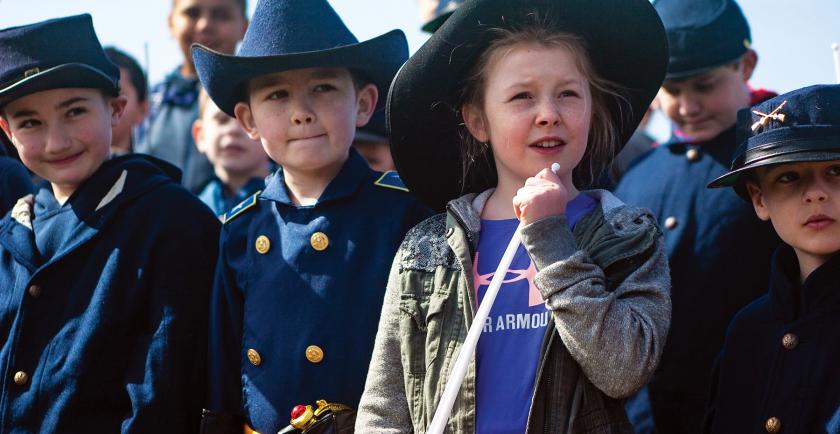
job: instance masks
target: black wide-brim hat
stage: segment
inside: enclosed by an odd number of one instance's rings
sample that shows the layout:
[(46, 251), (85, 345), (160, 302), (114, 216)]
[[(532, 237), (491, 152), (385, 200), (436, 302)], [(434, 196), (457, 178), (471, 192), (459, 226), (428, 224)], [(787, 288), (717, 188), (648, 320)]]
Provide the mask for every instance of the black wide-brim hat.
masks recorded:
[(390, 129), (392, 153), (398, 172), (411, 191), (433, 209), (442, 210), (448, 201), (468, 192), (480, 192), (496, 185), (496, 169), (477, 166), (466, 180), (462, 180), (461, 132), (458, 99), (467, 78), (480, 56), (496, 35), (492, 28), (513, 29), (535, 23), (534, 15), (555, 30), (582, 36), (594, 67), (600, 76), (624, 88), (630, 109), (613, 104), (609, 106), (611, 116), (619, 127), (621, 146), (625, 143), (635, 130), (663, 81), (667, 63), (667, 43), (662, 23), (648, 0), (516, 0), (466, 0), (408, 61), (398, 73), (392, 84), (386, 109)]
[(817, 85), (800, 89), (772, 98), (750, 108), (739, 110), (736, 126), (736, 140), (738, 144), (729, 171), (709, 183), (707, 188), (733, 187), (742, 198), (749, 201), (746, 185), (747, 173), (759, 167), (788, 163), (840, 160), (840, 85)]
[(61, 88), (100, 88), (113, 95), (118, 95), (119, 85), (119, 69), (107, 58), (95, 33), (90, 14), (72, 16), (49, 20), (37, 23), (0, 30), (0, 107), (23, 96), (42, 91)]
[(194, 44), (192, 48), (193, 59), (200, 81), (211, 98), (222, 111), (233, 117), (236, 103), (246, 100), (246, 85), (250, 80), (264, 75), (298, 69), (321, 67), (343, 67), (351, 70), (365, 80), (377, 86), (380, 96), (376, 109), (384, 107), (385, 95), (395, 73), (408, 57), (407, 41), (402, 31), (394, 30), (364, 42), (359, 42), (326, 0), (261, 0), (258, 4), (242, 43), (236, 55), (228, 55), (214, 51), (199, 44)]

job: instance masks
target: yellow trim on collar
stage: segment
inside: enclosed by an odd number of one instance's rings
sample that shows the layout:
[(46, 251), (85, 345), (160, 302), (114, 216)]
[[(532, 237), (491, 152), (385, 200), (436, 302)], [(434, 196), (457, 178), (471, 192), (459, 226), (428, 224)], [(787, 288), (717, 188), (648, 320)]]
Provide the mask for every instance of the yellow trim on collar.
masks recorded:
[(227, 213), (222, 216), (221, 220), (223, 225), (225, 224), (248, 209), (253, 207), (257, 203), (257, 199), (261, 192), (261, 190), (254, 194), (237, 205)]
[(409, 192), (409, 190), (404, 184), (400, 178), (396, 171), (391, 170), (383, 173), (373, 184), (381, 187), (388, 188), (396, 190), (405, 192)]

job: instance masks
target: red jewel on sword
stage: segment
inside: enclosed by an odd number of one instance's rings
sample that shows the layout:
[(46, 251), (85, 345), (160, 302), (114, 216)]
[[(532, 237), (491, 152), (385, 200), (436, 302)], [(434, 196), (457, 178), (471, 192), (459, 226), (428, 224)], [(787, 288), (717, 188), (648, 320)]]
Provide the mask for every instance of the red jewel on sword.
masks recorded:
[[(504, 252), (482, 301), (476, 313), (467, 335), (450, 373), (449, 380), (446, 385), (433, 418), (427, 430), (427, 434), (442, 434), (450, 415), (454, 402), (473, 356), (484, 325), (503, 281), (508, 272), (512, 260), (521, 242), (520, 231), (523, 223), (520, 222)], [(561, 167), (556, 162), (551, 165), (551, 171), (557, 174)]]

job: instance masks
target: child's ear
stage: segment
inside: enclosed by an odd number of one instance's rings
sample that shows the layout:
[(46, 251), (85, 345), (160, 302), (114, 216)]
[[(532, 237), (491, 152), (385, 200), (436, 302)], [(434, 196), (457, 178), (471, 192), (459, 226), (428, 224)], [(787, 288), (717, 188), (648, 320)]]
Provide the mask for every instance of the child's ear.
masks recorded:
[(357, 92), (357, 112), (356, 127), (361, 127), (367, 124), (375, 110), (378, 99), (378, 90), (376, 86), (372, 84), (367, 84)]
[(127, 102), (127, 97), (123, 94), (118, 95), (118, 96), (110, 98), (108, 102), (111, 109), (111, 126), (116, 127), (123, 115)]
[(754, 71), (757, 64), (758, 57), (755, 51), (750, 49), (745, 53), (742, 56), (740, 60), (740, 65), (743, 82), (748, 82)]
[(479, 142), (489, 142), (489, 134), (487, 126), (487, 123), (482, 110), (473, 104), (464, 104), (461, 110), (465, 125), (472, 136), (474, 136)]
[(200, 117), (194, 121), (191, 128), (191, 133), (192, 137), (197, 149), (203, 154), (205, 152), (203, 148), (203, 141), (201, 140), (202, 130), (202, 121)]
[(754, 181), (747, 181), (746, 186), (747, 191), (750, 197), (755, 210), (756, 214), (761, 220), (768, 221), (770, 218), (769, 212), (764, 201), (764, 197), (760, 188)]
[(259, 141), (260, 137), (257, 126), (254, 120), (253, 114), (248, 103), (243, 102), (239, 102), (235, 105), (234, 110), (235, 118), (241, 127), (252, 140)]
[(5, 134), (9, 140), (12, 140), (12, 135), (8, 121), (6, 120), (4, 116), (0, 116), (0, 128)]

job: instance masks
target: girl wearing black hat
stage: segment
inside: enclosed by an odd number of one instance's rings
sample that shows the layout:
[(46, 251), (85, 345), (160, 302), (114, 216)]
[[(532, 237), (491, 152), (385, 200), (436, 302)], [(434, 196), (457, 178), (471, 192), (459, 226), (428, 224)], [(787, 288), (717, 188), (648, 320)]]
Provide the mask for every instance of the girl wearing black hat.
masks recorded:
[[(670, 320), (668, 266), (659, 231), (649, 211), (625, 205), (605, 190), (578, 190), (595, 180), (636, 127), (663, 79), (667, 57), (662, 25), (648, 1), (612, 0), (595, 11), (589, 2), (578, 0), (467, 0), (398, 73), (388, 98), (394, 160), (409, 189), (430, 205), (445, 212), (427, 220), (409, 232), (393, 264), (373, 356), (357, 420), (356, 432), (424, 432), (430, 423), (470, 325), (475, 307), (481, 302), (505, 246), (520, 223), (522, 241), (484, 327), (481, 339), (447, 424), (447, 432), (511, 433), (552, 432), (630, 432), (630, 428), (620, 400), (642, 387), (658, 364)], [(555, 174), (547, 168), (557, 161), (561, 167)]]

